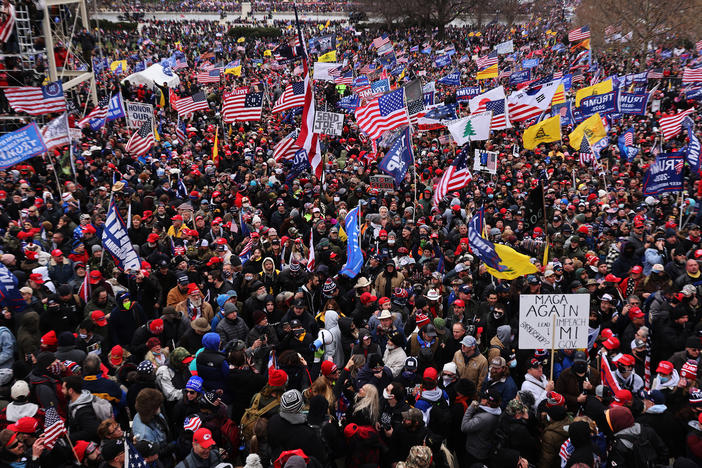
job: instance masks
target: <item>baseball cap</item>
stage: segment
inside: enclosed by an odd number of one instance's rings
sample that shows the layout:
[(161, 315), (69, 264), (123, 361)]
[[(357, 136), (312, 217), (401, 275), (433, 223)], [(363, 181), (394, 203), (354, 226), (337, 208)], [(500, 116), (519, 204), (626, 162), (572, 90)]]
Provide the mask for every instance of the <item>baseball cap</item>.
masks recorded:
[(33, 281), (38, 284), (43, 284), (44, 282), (43, 276), (39, 273), (34, 273), (29, 275), (29, 279)]
[(21, 417), (16, 423), (10, 424), (7, 428), (17, 433), (33, 434), (37, 431), (38, 427), (38, 422), (35, 418), (31, 417)]
[(193, 443), (197, 443), (204, 448), (208, 448), (216, 444), (213, 438), (210, 430), (205, 428), (201, 428), (194, 432), (193, 439)]
[(622, 389), (615, 392), (614, 399), (612, 403), (613, 406), (624, 406), (627, 402), (631, 402), (633, 399), (632, 393), (628, 390)]
[(107, 321), (106, 316), (104, 312), (100, 310), (95, 310), (90, 313), (90, 318), (97, 326), (102, 327), (107, 326)]
[(477, 341), (476, 340), (473, 336), (467, 335), (461, 340), (461, 345), (468, 347), (476, 346), (477, 345)]
[(674, 367), (672, 363), (668, 361), (660, 361), (655, 372), (667, 375), (672, 373), (674, 369)]
[(94, 285), (99, 283), (102, 279), (102, 273), (98, 270), (91, 270), (89, 274), (89, 281), (91, 285)]

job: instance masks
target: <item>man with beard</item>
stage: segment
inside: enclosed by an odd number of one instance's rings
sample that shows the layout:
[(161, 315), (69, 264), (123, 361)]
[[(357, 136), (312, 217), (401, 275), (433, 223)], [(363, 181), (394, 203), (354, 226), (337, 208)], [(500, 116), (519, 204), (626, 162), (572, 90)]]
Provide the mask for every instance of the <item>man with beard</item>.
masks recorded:
[(503, 410), (511, 400), (516, 396), (518, 388), (512, 377), (510, 376), (506, 361), (503, 357), (498, 356), (490, 360), (489, 364), (488, 373), (482, 386), (484, 392), (490, 389), (495, 391), (501, 395), (502, 399), (501, 406)]
[(385, 270), (375, 279), (375, 289), (377, 294), (382, 297), (391, 297), (394, 288), (401, 287), (404, 280), (404, 275), (396, 270), (395, 264), (392, 259), (387, 259), (385, 265)]
[(190, 281), (187, 275), (183, 273), (177, 277), (177, 282), (176, 286), (169, 290), (167, 294), (166, 302), (166, 306), (175, 306), (180, 303), (181, 303), (187, 299)]

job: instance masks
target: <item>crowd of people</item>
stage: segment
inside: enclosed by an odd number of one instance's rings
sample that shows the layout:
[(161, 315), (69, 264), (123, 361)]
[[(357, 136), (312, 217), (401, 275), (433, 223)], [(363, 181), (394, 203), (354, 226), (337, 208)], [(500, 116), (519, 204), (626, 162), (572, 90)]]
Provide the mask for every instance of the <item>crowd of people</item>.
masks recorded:
[[(144, 12), (161, 11), (184, 12), (218, 12), (235, 13), (241, 11), (241, 1), (224, 1), (214, 0), (202, 2), (188, 1), (171, 2), (161, 1), (151, 1), (129, 2), (115, 0), (111, 1), (100, 2), (100, 9), (106, 11), (132, 11)], [(339, 12), (349, 12), (356, 9), (356, 2), (344, 1), (335, 2), (327, 1), (305, 2), (295, 3), (298, 11), (306, 13)], [(259, 13), (293, 12), (293, 2), (274, 2), (258, 0), (250, 1), (252, 11)]]
[[(303, 23), (303, 36), (335, 35), (338, 61), (375, 80), (384, 70), (368, 66), (377, 59), (372, 40), (386, 32), (404, 72), (388, 76), (393, 87), (415, 77), (432, 83), (450, 70), (433, 66), (437, 51), (452, 47), (462, 86), (478, 85), (474, 55), (485, 56), (496, 44), (512, 39), (516, 53), (500, 57), (500, 70), (515, 69), (522, 58), (540, 58), (533, 80), (559, 73), (580, 75), (566, 95), (606, 77), (661, 69), (646, 85), (659, 109), (608, 121), (610, 142), (632, 126), (639, 153), (629, 161), (614, 143), (600, 151), (601, 173), (583, 165), (566, 140), (523, 150), (523, 121), (471, 145), (499, 153), (497, 175), (475, 171), (468, 186), (433, 202), (437, 184), (459, 150), (444, 128), (413, 131), (414, 169), (390, 191), (370, 185), (386, 148), (374, 150), (349, 112), (340, 137), (323, 136), (323, 181), (307, 171), (288, 179), (291, 160), (273, 158), (276, 145), (301, 123), (295, 113), (270, 111), (289, 83), (302, 80), (302, 62), (279, 63), (268, 51), (294, 37), (295, 24), (275, 23), (284, 36), (254, 39), (229, 35), (226, 23), (199, 21), (144, 21), (138, 31), (84, 30), (72, 51), (84, 58), (128, 61), (123, 74), (96, 70), (100, 96), (154, 104), (159, 140), (146, 156), (135, 158), (124, 149), (133, 131), (122, 118), (94, 131), (87, 125), (70, 153), (67, 146), (0, 171), (1, 261), (20, 291), (22, 303), (5, 303), (0, 320), (0, 467), (26, 468), (68, 466), (107, 467), (136, 466), (135, 451), (149, 468), (280, 467), (627, 467), (702, 466), (702, 280), (702, 192), (698, 175), (685, 166), (685, 194), (643, 196), (643, 175), (658, 153), (678, 150), (687, 143), (685, 131), (664, 142), (658, 129), (661, 116), (698, 106), (681, 82), (683, 62), (700, 54), (680, 41), (657, 45), (646, 54), (632, 55), (625, 49), (592, 50), (591, 64), (573, 70), (566, 46), (572, 25), (556, 14), (519, 25), (449, 26), (443, 32), (413, 26), (393, 31), (365, 31), (340, 23)], [(520, 294), (589, 294), (589, 343), (586, 349), (521, 349), (518, 325)], [(538, 272), (510, 280), (493, 277), (469, 246), (468, 221), (482, 206), (487, 238), (530, 256)], [(124, 271), (100, 242), (111, 202), (129, 224), (128, 235), (140, 259), (140, 268)], [(262, 120), (224, 125), (220, 118), (222, 93), (243, 86), (265, 92)], [(141, 63), (156, 63), (177, 51), (188, 60), (173, 95), (163, 85), (137, 85), (123, 79)], [(364, 265), (355, 277), (342, 273), (348, 253), (347, 213), (361, 206), (360, 237)], [(176, 135), (178, 117), (170, 100), (205, 92), (211, 108), (186, 119), (184, 143)], [(314, 81), (318, 109), (333, 109), (354, 87)], [(225, 74), (219, 83), (198, 84), (197, 71), (204, 65), (237, 61), (242, 65), (241, 76)], [(545, 212), (537, 227), (524, 228), (528, 193), (543, 184)], [(0, 58), (0, 87), (22, 85), (32, 74), (17, 69), (15, 57)], [(455, 87), (436, 83), (435, 102), (459, 103), (459, 116), (469, 114)], [(86, 85), (72, 94), (72, 126), (90, 109)], [(506, 73), (482, 86), (516, 90)], [(67, 433), (56, 438), (56, 420), (64, 421)]]

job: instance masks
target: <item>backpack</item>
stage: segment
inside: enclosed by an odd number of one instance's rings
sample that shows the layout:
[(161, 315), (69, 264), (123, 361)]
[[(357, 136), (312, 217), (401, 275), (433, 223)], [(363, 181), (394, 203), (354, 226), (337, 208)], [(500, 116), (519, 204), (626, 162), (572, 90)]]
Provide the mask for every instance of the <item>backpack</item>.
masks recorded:
[(241, 419), (240, 424), (241, 429), (240, 432), (244, 440), (248, 441), (253, 437), (256, 424), (262, 416), (280, 404), (279, 400), (275, 399), (262, 408), (259, 408), (261, 394), (259, 393), (253, 399), (251, 407), (246, 409)]
[[(620, 435), (615, 438), (615, 444), (609, 458), (610, 460), (610, 466), (614, 467), (639, 468), (651, 468), (657, 466), (658, 452), (653, 446), (649, 437), (646, 437), (642, 431), (638, 436), (628, 435)], [(633, 444), (631, 449), (627, 448), (623, 442), (624, 440)]]
[(108, 401), (100, 397), (93, 395), (92, 406), (96, 416), (101, 422), (107, 419), (112, 418), (114, 414), (112, 404)]

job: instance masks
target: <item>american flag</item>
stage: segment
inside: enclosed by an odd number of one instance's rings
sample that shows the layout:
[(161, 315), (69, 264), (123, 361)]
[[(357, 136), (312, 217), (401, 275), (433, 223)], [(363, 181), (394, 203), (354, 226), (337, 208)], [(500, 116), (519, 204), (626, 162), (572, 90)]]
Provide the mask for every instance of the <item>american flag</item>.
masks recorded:
[(314, 272), (315, 264), (315, 248), (313, 240), (314, 236), (313, 235), (313, 229), (310, 233), (309, 250), (308, 254), (307, 271), (312, 272)]
[(679, 175), (682, 171), (684, 166), (684, 159), (682, 158), (676, 162), (674, 169)]
[(288, 110), (297, 107), (303, 107), (305, 102), (305, 85), (303, 80), (298, 82), (292, 83), (287, 85), (282, 95), (275, 102), (272, 112), (275, 113)]
[(683, 119), (687, 116), (694, 112), (695, 108), (690, 108), (682, 112), (676, 114), (663, 117), (659, 119), (659, 124), (664, 140), (668, 140), (681, 133)]
[(364, 106), (358, 108), (355, 112), (355, 117), (360, 128), (367, 133), (370, 139), (374, 140), (380, 137), (385, 131), (389, 131), (404, 125), (409, 125), (409, 120), (404, 101), (404, 89), (400, 88), (373, 100)]
[[(84, 281), (79, 290), (79, 295), (86, 303), (90, 301), (91, 293), (91, 285), (89, 280), (90, 278), (90, 269), (89, 265), (86, 265), (86, 269)], [(128, 219), (132, 217), (128, 216)]]
[(626, 133), (625, 131), (624, 138), (625, 146), (633, 146), (634, 142), (633, 143), (634, 132), (632, 131), (627, 131)]
[(184, 121), (180, 119), (179, 115), (178, 120), (176, 127), (176, 134), (178, 141), (180, 145), (184, 145), (186, 143), (187, 139), (187, 134), (186, 125)]
[(576, 83), (583, 82), (585, 78), (584, 79), (584, 75), (582, 73), (578, 72), (572, 76), (571, 82), (574, 83)]
[(191, 96), (184, 98), (179, 98), (176, 103), (175, 107), (179, 116), (187, 116), (199, 110), (209, 110), (209, 106), (205, 95), (203, 92), (199, 92)]
[(13, 109), (18, 112), (24, 112), (31, 115), (39, 115), (57, 112), (62, 112), (66, 111), (66, 102), (63, 91), (62, 83), (58, 81), (39, 87), (11, 87), (4, 90), (6, 98)]
[[(321, 178), (323, 174), (324, 166), (323, 168), (321, 149), (319, 142), (319, 134), (314, 132), (315, 102), (312, 81), (308, 71), (304, 79), (305, 91), (305, 99), (302, 116), (300, 132), (295, 144), (300, 148), (299, 152), (305, 152), (313, 173), (317, 178)], [(306, 70), (308, 65), (305, 65)]]
[(375, 64), (368, 64), (363, 66), (359, 69), (359, 73), (364, 74), (368, 74), (373, 73), (376, 69), (376, 68)]
[(172, 68), (172, 70), (176, 71), (181, 69), (188, 68), (188, 64), (186, 59), (184, 58), (177, 58), (175, 64)]
[(582, 41), (591, 37), (590, 29), (589, 24), (585, 26), (581, 27), (572, 31), (568, 33), (568, 38), (570, 42)]
[(147, 468), (148, 466), (143, 458), (138, 451), (131, 442), (125, 440), (125, 452), (127, 452), (128, 461), (125, 459), (125, 466), (128, 468)]
[(283, 160), (291, 160), (294, 158), (295, 154), (300, 148), (295, 145), (298, 136), (298, 132), (299, 131), (295, 130), (288, 135), (279, 142), (275, 147), (273, 156), (276, 162)]
[(582, 137), (581, 143), (578, 154), (579, 154), (579, 159), (581, 166), (587, 167), (588, 165), (592, 165), (595, 160), (595, 158), (593, 154), (587, 137)]
[(210, 83), (219, 83), (221, 74), (221, 68), (214, 68), (206, 71), (199, 71), (197, 74), (197, 82), (201, 84)]
[(656, 68), (648, 71), (647, 78), (648, 79), (661, 79), (664, 77), (663, 70), (662, 68)]
[(132, 135), (126, 146), (126, 151), (129, 153), (138, 157), (145, 154), (154, 146), (155, 142), (151, 120), (147, 120), (142, 125), (140, 129)]
[(7, 8), (4, 8), (4, 12), (7, 16), (6, 20), (0, 25), (0, 43), (4, 43), (7, 42), (13, 32), (16, 19), (16, 13), (15, 8), (13, 4), (8, 2)]
[(563, 72), (561, 71), (556, 71), (558, 72), (554, 72), (553, 77), (555, 79), (562, 79), (563, 77)]
[(498, 64), (498, 56), (497, 51), (494, 51), (485, 56), (480, 57), (475, 61), (479, 69), (484, 69), (494, 65)]
[(466, 145), (453, 162), (445, 171), (437, 186), (434, 194), (433, 203), (437, 206), (448, 192), (459, 190), (465, 187), (472, 179), (472, 175), (467, 165), (468, 149), (469, 145)]
[(207, 71), (214, 69), (215, 67), (211, 62), (207, 61), (202, 63), (199, 68), (202, 70)]
[(82, 119), (76, 124), (78, 128), (84, 128), (89, 125), (92, 120), (105, 120), (108, 113), (109, 97), (104, 97), (99, 101), (98, 106), (93, 109), (86, 117)]
[(685, 83), (699, 82), (702, 81), (702, 68), (696, 68), (696, 69), (685, 67), (683, 73), (683, 77), (682, 82)]
[(702, 50), (702, 40), (701, 40), (696, 43), (696, 50), (698, 51)]
[(44, 444), (47, 449), (52, 449), (59, 438), (67, 434), (67, 431), (63, 419), (58, 414), (54, 406), (47, 408), (45, 413), (44, 432), (43, 436), (44, 438)]
[(257, 121), (261, 119), (263, 96), (263, 92), (244, 93), (236, 91), (232, 93), (225, 93), (223, 97), (223, 107), (222, 112), (224, 122), (230, 123), (237, 121), (241, 122), (248, 121)]
[(376, 48), (376, 49), (390, 43), (390, 42), (389, 38), (385, 35), (383, 35), (383, 36), (375, 38), (372, 42), (372, 46)]
[(338, 76), (339, 77), (334, 77), (334, 80), (335, 84), (344, 84), (349, 85), (353, 84), (354, 81), (353, 70), (350, 70)]
[(44, 141), (48, 149), (70, 144), (71, 140), (69, 135), (68, 122), (68, 118), (66, 112), (59, 117), (52, 120), (46, 125), (41, 130)]
[(505, 110), (505, 99), (499, 99), (493, 101), (486, 99), (481, 101), (478, 107), (474, 113), (486, 112), (487, 111), (492, 111), (491, 130), (500, 130), (508, 127), (507, 116)]
[(184, 430), (189, 431), (187, 430), (195, 432), (196, 431), (200, 428), (201, 424), (201, 419), (196, 415), (192, 415), (194, 416), (187, 417), (184, 421)]

